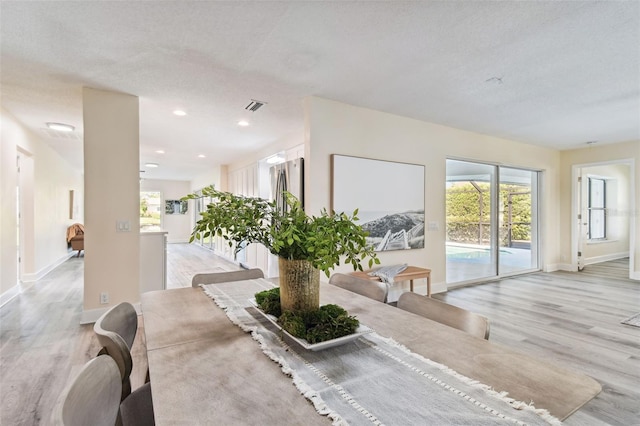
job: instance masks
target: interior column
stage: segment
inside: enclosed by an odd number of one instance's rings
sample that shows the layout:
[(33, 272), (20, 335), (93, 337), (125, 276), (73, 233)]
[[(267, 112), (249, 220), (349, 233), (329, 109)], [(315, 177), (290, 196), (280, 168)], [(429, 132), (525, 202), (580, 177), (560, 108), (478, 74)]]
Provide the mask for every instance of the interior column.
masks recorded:
[(134, 303), (139, 302), (139, 256), (139, 101), (137, 96), (87, 88), (83, 88), (84, 144), (85, 236), (84, 306), (81, 323), (94, 322), (105, 309), (123, 301)]

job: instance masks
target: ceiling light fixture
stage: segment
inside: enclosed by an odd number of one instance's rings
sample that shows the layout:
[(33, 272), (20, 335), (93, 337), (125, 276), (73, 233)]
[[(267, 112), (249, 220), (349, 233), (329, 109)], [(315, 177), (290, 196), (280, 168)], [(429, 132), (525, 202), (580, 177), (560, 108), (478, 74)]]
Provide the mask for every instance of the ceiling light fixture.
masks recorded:
[(74, 126), (62, 123), (48, 122), (46, 124), (49, 129), (66, 132), (71, 132), (75, 130)]
[(154, 168), (156, 168), (160, 165), (156, 163), (145, 163), (145, 167)]
[(155, 152), (159, 154), (163, 154), (166, 152), (163, 150), (156, 150)]
[(207, 157), (203, 154), (199, 154), (198, 157), (201, 158), (205, 158)]
[(246, 127), (249, 126), (249, 122), (245, 120), (242, 120), (238, 121), (237, 125), (242, 127)]
[(592, 145), (597, 143), (597, 141), (587, 141), (586, 144), (588, 145)]
[(185, 111), (181, 110), (175, 110), (173, 111), (174, 115), (181, 116), (185, 116), (188, 114)]

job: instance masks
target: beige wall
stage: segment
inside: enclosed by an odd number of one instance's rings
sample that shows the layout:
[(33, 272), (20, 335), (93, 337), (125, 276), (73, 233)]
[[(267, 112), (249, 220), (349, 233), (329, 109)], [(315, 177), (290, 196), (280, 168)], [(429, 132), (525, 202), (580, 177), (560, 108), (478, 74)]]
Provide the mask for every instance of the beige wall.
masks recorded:
[[(85, 244), (84, 306), (82, 322), (93, 322), (104, 309), (126, 300), (132, 303), (138, 302), (140, 297), (139, 288), (139, 205), (140, 201), (139, 170), (139, 103), (137, 97), (119, 93), (83, 88), (85, 195), (85, 225), (86, 229)], [(118, 221), (129, 222), (129, 231), (118, 232), (116, 226)], [(103, 291), (109, 294), (109, 304), (100, 304), (100, 295)]]
[(70, 256), (66, 241), (66, 228), (75, 221), (82, 222), (82, 208), (77, 219), (69, 219), (69, 191), (73, 190), (77, 197), (81, 200), (83, 196), (83, 184), (82, 175), (54, 151), (37, 135), (30, 132), (3, 108), (1, 114), (0, 188), (1, 192), (0, 215), (0, 250), (2, 265), (0, 276), (0, 303), (15, 293), (18, 276), (17, 259), (16, 187), (18, 183), (16, 168), (16, 157), (20, 151), (21, 159), (21, 174), (23, 234), (21, 240), (23, 252), (22, 267), (23, 281), (36, 281)]
[(580, 149), (561, 151), (561, 201), (559, 209), (562, 213), (560, 221), (560, 235), (559, 242), (562, 255), (570, 259), (573, 251), (571, 246), (576, 242), (572, 232), (572, 175), (574, 166), (585, 165), (594, 165), (609, 162), (624, 162), (631, 166), (630, 192), (635, 195), (633, 202), (630, 206), (628, 214), (632, 229), (635, 223), (635, 232), (630, 234), (630, 242), (632, 246), (629, 254), (632, 261), (632, 267), (631, 276), (635, 279), (640, 279), (640, 141), (633, 141), (629, 142), (588, 147)]
[(143, 179), (140, 183), (140, 191), (157, 191), (161, 193), (161, 218), (163, 231), (167, 231), (167, 243), (188, 243), (190, 236), (192, 219), (193, 215), (193, 203), (189, 203), (189, 209), (185, 215), (176, 214), (167, 215), (164, 211), (164, 200), (178, 200), (190, 193), (190, 181), (181, 181), (150, 179)]
[[(425, 165), (426, 180), (425, 191), (425, 222), (438, 222), (438, 231), (425, 231), (425, 248), (416, 250), (384, 252), (379, 255), (383, 264), (407, 263), (432, 269), (432, 280), (438, 290), (445, 290), (445, 170), (447, 158), (476, 160), (543, 171), (541, 216), (542, 265), (545, 270), (556, 270), (559, 259), (558, 241), (557, 237), (559, 230), (558, 193), (560, 155), (558, 151), (464, 131), (315, 97), (305, 98), (305, 121), (307, 129), (305, 154), (307, 209), (310, 214), (317, 214), (321, 208), (330, 206), (330, 154), (340, 154)], [(375, 196), (375, 188), (353, 188), (353, 190)], [(337, 271), (349, 271), (350, 267), (342, 266)]]

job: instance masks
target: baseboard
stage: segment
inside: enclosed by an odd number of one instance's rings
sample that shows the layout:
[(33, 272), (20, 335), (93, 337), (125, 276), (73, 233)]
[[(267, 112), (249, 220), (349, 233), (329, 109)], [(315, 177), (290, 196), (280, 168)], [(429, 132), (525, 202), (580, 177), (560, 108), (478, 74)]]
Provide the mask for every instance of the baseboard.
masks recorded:
[(635, 271), (630, 274), (630, 279), (636, 280), (640, 280), (640, 271)]
[(22, 274), (21, 281), (24, 283), (32, 283), (41, 279), (53, 270), (69, 259), (77, 254), (77, 252), (69, 252), (51, 264), (43, 268), (35, 273), (28, 273)]
[(598, 263), (615, 260), (624, 258), (629, 257), (629, 251), (625, 252), (617, 253), (605, 255), (592, 257), (584, 259), (584, 265), (588, 265)]
[(107, 307), (95, 309), (87, 310), (83, 310), (81, 315), (80, 324), (88, 324), (95, 323), (102, 315), (113, 306), (107, 306)]
[(21, 293), (21, 290), (20, 285), (16, 285), (11, 288), (0, 295), (0, 307), (2, 307), (3, 306)]
[(542, 270), (545, 272), (565, 271), (572, 272), (577, 272), (578, 269), (576, 265), (563, 263), (559, 263), (561, 264), (549, 264), (544, 266), (546, 267)]
[[(83, 310), (80, 321), (80, 324), (88, 324), (95, 323), (101, 316), (115, 305), (111, 305), (103, 308), (94, 309), (90, 310)], [(138, 315), (142, 314), (140, 302), (132, 304), (135, 308)]]

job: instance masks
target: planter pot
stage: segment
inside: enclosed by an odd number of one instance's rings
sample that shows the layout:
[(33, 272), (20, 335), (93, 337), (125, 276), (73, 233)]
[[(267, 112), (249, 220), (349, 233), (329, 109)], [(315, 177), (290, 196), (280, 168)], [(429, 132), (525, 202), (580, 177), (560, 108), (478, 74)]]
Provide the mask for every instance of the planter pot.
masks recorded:
[(280, 298), (282, 311), (300, 312), (304, 311), (317, 310), (319, 307), (319, 270), (313, 267), (309, 261), (303, 260), (292, 260), (279, 258), (279, 264)]

